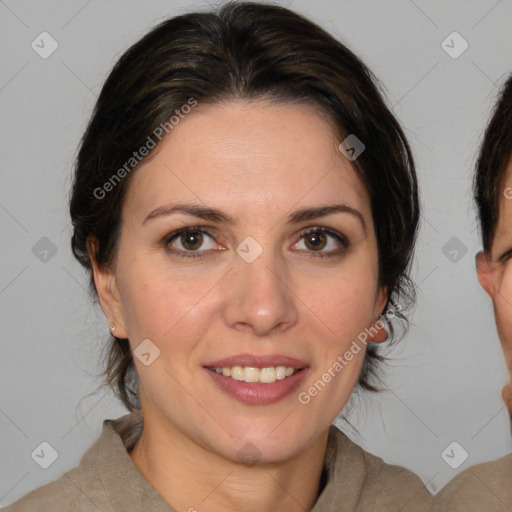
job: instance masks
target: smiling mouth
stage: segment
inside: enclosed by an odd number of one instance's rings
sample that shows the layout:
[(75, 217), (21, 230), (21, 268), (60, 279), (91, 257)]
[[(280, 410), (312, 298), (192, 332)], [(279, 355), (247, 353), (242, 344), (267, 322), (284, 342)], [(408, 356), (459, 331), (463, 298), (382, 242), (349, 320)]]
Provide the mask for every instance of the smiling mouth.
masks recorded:
[(275, 382), (278, 380), (283, 380), (303, 370), (286, 366), (272, 366), (261, 368), (246, 366), (234, 366), (230, 367), (226, 366), (223, 367), (206, 367), (207, 369), (237, 381), (242, 381), (248, 383), (255, 383), (270, 384)]

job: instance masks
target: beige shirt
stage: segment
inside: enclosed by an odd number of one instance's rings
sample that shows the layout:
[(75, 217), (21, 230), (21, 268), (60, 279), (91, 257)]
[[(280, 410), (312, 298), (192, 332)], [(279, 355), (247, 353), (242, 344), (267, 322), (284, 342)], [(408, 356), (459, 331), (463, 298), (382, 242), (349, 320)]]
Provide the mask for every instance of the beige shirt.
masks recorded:
[[(142, 431), (143, 423), (140, 414), (134, 413), (115, 420), (104, 420), (101, 436), (84, 454), (77, 468), (70, 470), (57, 480), (31, 492), (10, 506), (3, 508), (4, 512), (30, 512), (35, 511), (68, 512), (72, 511), (91, 512), (176, 512), (145, 479), (134, 464), (128, 453), (133, 447)], [(334, 426), (330, 426), (324, 466), (325, 482), (321, 487), (318, 498), (311, 512), (421, 512), (430, 510), (433, 499), (418, 477), (406, 469), (384, 463), (382, 459), (366, 452)], [(208, 511), (206, 506), (196, 505), (197, 512)]]
[(436, 512), (488, 512), (512, 512), (512, 454), (493, 461), (479, 464), (471, 467), (459, 474), (446, 485), (435, 497)]

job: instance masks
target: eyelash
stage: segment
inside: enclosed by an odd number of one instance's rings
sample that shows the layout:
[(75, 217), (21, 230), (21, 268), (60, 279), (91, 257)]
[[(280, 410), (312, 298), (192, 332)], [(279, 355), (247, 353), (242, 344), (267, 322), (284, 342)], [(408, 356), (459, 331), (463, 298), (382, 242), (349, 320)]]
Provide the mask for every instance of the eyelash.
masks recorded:
[[(193, 226), (179, 229), (165, 237), (162, 242), (167, 252), (177, 255), (182, 258), (198, 259), (206, 257), (209, 251), (184, 251), (180, 249), (172, 249), (168, 246), (171, 242), (182, 235), (190, 233), (198, 233), (205, 234), (210, 237), (214, 238), (212, 234), (207, 230), (198, 226)], [(338, 256), (344, 253), (350, 247), (350, 242), (345, 236), (338, 232), (329, 228), (323, 227), (313, 227), (304, 229), (300, 234), (300, 239), (312, 233), (321, 233), (329, 235), (337, 240), (341, 246), (339, 249), (327, 253), (323, 252), (307, 251), (308, 257), (315, 258), (330, 258)]]

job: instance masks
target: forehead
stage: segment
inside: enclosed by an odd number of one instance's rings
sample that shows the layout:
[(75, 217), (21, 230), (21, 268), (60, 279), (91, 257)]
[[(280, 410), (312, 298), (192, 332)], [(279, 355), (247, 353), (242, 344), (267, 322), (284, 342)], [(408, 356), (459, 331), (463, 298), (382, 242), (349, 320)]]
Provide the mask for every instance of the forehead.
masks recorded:
[(237, 101), (228, 103), (195, 107), (193, 113), (184, 117), (160, 144), (156, 155), (138, 169), (133, 177), (126, 200), (129, 210), (142, 212), (176, 198), (204, 203), (231, 211), (238, 210), (248, 216), (269, 208), (281, 210), (298, 203), (333, 202), (342, 199), (353, 207), (370, 212), (365, 188), (351, 164), (338, 149), (340, 140), (334, 125), (310, 106), (297, 104)]

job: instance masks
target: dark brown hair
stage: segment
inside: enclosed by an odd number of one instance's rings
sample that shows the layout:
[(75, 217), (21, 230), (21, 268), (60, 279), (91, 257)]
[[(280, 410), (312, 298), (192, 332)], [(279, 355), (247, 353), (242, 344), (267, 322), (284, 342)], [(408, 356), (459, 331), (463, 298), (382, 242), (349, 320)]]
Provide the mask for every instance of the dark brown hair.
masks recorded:
[(502, 189), (508, 163), (512, 155), (512, 74), (503, 87), (499, 97), (494, 106), (492, 115), (485, 132), (478, 156), (474, 178), (474, 192), (484, 249), (487, 253), (491, 249), (498, 219), (501, 199), (503, 195)]
[[(414, 289), (407, 275), (416, 235), (419, 213), (417, 182), (412, 155), (402, 130), (383, 100), (375, 77), (352, 52), (314, 23), (283, 7), (251, 2), (230, 2), (213, 12), (191, 13), (169, 19), (158, 25), (122, 55), (105, 82), (79, 149), (70, 204), (70, 210), (74, 231), (71, 244), (75, 257), (90, 273), (91, 295), (96, 294), (87, 247), (87, 239), (98, 241), (96, 259), (100, 266), (110, 266), (114, 260), (120, 229), (120, 216), (124, 197), (134, 171), (128, 172), (104, 194), (106, 184), (113, 176), (154, 133), (156, 128), (169, 121), (170, 116), (193, 99), (201, 106), (238, 99), (261, 99), (279, 102), (295, 102), (313, 105), (337, 127), (342, 140), (351, 133), (364, 143), (366, 150), (352, 163), (369, 192), (378, 246), (380, 284), (388, 289), (387, 307), (403, 320), (402, 306), (414, 296)], [(130, 410), (139, 408), (138, 379), (127, 339), (111, 338), (105, 375), (107, 382)], [(370, 345), (358, 383), (365, 389), (375, 390), (368, 377), (375, 374), (376, 364), (382, 359)]]

